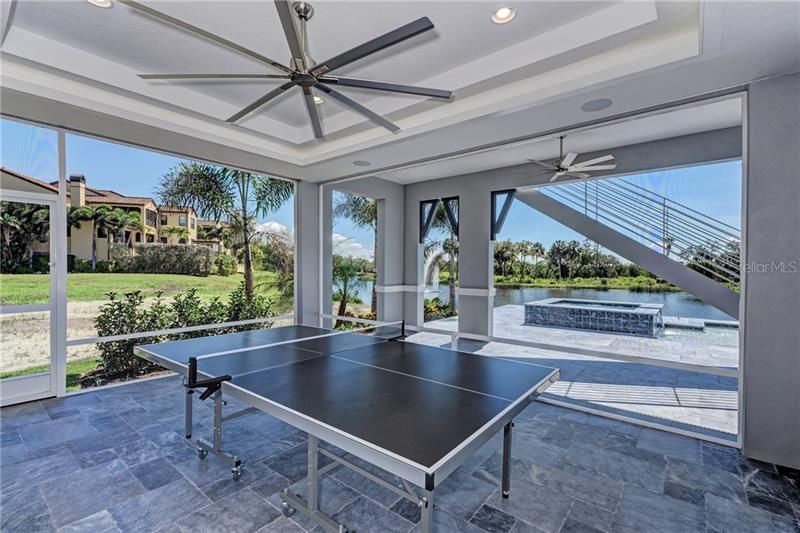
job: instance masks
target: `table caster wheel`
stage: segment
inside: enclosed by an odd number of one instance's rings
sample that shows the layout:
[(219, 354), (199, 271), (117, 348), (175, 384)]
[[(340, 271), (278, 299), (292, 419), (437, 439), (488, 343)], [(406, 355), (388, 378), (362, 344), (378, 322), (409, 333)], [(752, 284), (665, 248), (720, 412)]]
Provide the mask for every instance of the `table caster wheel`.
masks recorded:
[(201, 460), (205, 459), (208, 455), (208, 451), (202, 448), (198, 448), (197, 450), (198, 456)]
[(235, 467), (231, 469), (232, 474), (232, 478), (235, 482), (240, 480), (242, 475), (242, 471), (241, 467)]
[(283, 515), (287, 517), (287, 518), (293, 516), (296, 512), (296, 510), (290, 506), (287, 502), (282, 502), (282, 511)]

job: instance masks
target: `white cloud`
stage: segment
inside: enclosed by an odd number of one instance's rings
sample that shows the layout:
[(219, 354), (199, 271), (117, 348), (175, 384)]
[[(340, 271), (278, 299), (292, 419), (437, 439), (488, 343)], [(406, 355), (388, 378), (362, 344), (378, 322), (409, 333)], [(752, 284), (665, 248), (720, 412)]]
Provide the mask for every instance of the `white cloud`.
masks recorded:
[(258, 240), (264, 242), (266, 235), (274, 235), (290, 243), (293, 243), (294, 235), (292, 229), (275, 221), (268, 221), (264, 223), (256, 225), (256, 231), (259, 235)]
[(361, 243), (352, 238), (334, 232), (332, 236), (333, 253), (338, 255), (362, 258), (372, 260), (373, 258), (373, 249), (365, 246)]
[[(372, 260), (374, 253), (372, 247), (367, 246), (351, 237), (336, 233), (332, 233), (333, 254), (361, 258)], [(260, 241), (264, 241), (265, 235), (274, 235), (287, 241), (293, 244), (294, 234), (292, 229), (275, 221), (267, 221), (267, 222), (256, 225), (256, 230), (260, 235)]]

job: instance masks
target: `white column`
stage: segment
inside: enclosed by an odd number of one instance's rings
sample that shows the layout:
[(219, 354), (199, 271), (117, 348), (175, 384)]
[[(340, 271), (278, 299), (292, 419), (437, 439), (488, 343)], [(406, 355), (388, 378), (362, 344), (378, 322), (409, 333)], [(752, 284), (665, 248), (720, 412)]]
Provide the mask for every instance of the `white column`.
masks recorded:
[(750, 84), (748, 92), (746, 123), (748, 146), (746, 157), (746, 181), (744, 191), (743, 242), (744, 246), (743, 305), (741, 339), (741, 416), (744, 453), (750, 457), (800, 469), (800, 329), (798, 325), (798, 303), (800, 299), (800, 149), (800, 73)]

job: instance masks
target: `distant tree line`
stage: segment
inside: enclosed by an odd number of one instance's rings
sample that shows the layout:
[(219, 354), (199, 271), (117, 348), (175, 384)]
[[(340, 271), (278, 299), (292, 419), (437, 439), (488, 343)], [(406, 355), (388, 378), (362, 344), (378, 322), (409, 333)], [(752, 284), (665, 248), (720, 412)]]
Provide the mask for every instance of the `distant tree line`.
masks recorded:
[(530, 279), (545, 278), (567, 279), (597, 277), (605, 278), (647, 276), (648, 272), (635, 264), (622, 262), (615, 256), (601, 252), (599, 247), (588, 241), (582, 243), (575, 240), (568, 241), (560, 240), (554, 241), (548, 249), (540, 242), (525, 241), (515, 242), (509, 240), (496, 242), (494, 249), (494, 275), (502, 276), (505, 280), (523, 282)]

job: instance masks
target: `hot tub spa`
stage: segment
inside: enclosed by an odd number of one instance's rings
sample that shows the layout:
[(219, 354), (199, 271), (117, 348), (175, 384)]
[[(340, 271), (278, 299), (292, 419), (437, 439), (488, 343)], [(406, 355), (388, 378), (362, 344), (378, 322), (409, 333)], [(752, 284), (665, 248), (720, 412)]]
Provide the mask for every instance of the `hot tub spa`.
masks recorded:
[(605, 332), (650, 337), (657, 337), (663, 332), (664, 326), (662, 314), (662, 305), (637, 303), (553, 298), (523, 304), (525, 311), (525, 324), (532, 325)]

